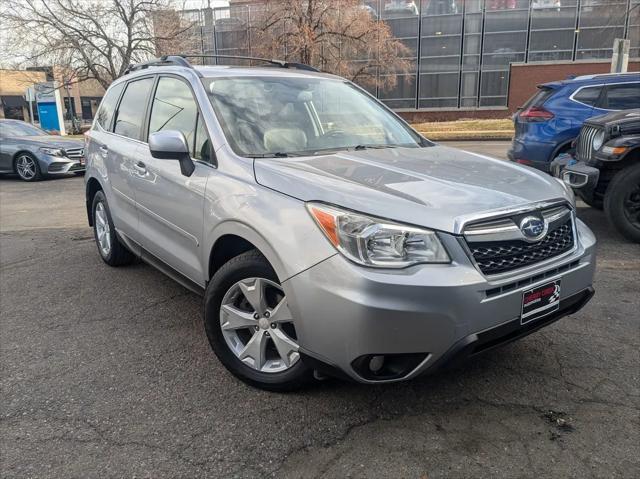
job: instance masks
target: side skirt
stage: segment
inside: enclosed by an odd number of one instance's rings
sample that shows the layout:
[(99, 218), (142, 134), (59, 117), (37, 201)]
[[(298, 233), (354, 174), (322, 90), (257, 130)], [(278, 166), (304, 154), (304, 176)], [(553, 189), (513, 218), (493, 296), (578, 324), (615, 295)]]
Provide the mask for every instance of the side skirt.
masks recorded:
[(204, 296), (205, 288), (190, 279), (147, 250), (127, 236), (119, 232), (117, 232), (119, 238), (131, 252), (143, 261), (166, 275), (187, 289), (200, 296)]

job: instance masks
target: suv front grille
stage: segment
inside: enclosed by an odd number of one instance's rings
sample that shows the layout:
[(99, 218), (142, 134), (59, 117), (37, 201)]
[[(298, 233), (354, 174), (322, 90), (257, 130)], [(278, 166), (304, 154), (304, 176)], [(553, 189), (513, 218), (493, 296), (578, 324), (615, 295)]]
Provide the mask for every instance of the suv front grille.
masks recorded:
[(486, 275), (494, 275), (508, 272), (538, 263), (570, 251), (574, 248), (574, 233), (572, 215), (567, 215), (564, 219), (553, 226), (542, 240), (532, 243), (522, 240), (512, 240), (477, 242), (467, 242), (471, 254), (481, 272)]
[(581, 130), (576, 147), (576, 151), (577, 157), (581, 160), (585, 161), (591, 159), (594, 152), (593, 149), (593, 140), (596, 135), (601, 129), (588, 125), (584, 125)]

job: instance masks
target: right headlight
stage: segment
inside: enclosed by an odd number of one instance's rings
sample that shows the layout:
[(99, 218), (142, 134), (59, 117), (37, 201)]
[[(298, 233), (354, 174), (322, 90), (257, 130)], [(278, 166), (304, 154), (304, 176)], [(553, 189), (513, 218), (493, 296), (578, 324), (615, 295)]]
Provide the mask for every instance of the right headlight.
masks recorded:
[(327, 238), (339, 252), (352, 261), (365, 266), (384, 268), (402, 268), (421, 263), (450, 263), (450, 257), (434, 231), (384, 220), (318, 203), (307, 203), (307, 209)]
[(605, 136), (605, 134), (604, 130), (599, 130), (596, 134), (593, 139), (593, 143), (592, 145), (594, 150), (600, 150), (604, 142)]

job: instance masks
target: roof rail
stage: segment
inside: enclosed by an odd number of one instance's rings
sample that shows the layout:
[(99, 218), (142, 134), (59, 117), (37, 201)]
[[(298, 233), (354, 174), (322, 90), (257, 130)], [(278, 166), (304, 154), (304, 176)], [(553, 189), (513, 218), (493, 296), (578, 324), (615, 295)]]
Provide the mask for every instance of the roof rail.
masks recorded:
[(134, 71), (145, 69), (151, 66), (160, 66), (173, 65), (186, 67), (193, 68), (191, 64), (182, 56), (170, 55), (166, 55), (158, 58), (155, 58), (147, 62), (131, 65), (125, 70), (124, 75), (128, 74)]
[(289, 62), (281, 60), (247, 56), (240, 56), (217, 54), (179, 54), (175, 55), (184, 59), (189, 58), (195, 58), (204, 59), (211, 58), (216, 59), (220, 58), (225, 59), (236, 59), (254, 61), (264, 62), (283, 68), (293, 68), (306, 71), (319, 72), (319, 70), (309, 65), (295, 62)]
[(225, 59), (235, 59), (244, 60), (265, 62), (271, 65), (283, 68), (291, 68), (314, 72), (320, 72), (315, 68), (306, 64), (293, 62), (289, 62), (281, 60), (247, 56), (220, 55), (188, 54), (178, 54), (174, 55), (167, 55), (155, 58), (147, 62), (131, 65), (125, 70), (124, 75), (154, 66), (165, 66), (170, 65), (186, 67), (193, 69), (193, 65), (186, 58), (195, 58), (204, 59), (211, 58), (216, 59), (220, 58)]
[(640, 72), (611, 72), (607, 73), (591, 74), (576, 76), (567, 79), (578, 80), (584, 80), (600, 78), (605, 77), (615, 77), (621, 75), (636, 75)]

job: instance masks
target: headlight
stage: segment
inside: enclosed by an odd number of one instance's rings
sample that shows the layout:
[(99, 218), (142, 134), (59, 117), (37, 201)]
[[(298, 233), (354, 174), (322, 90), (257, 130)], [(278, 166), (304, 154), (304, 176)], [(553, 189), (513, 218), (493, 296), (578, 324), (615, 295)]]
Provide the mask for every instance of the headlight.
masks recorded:
[(599, 130), (596, 134), (593, 139), (593, 149), (598, 150), (602, 147), (605, 138), (605, 134), (604, 130)]
[(65, 156), (65, 154), (64, 150), (57, 148), (40, 148), (40, 150), (44, 153), (48, 155), (61, 157)]
[(396, 223), (316, 203), (308, 203), (307, 207), (312, 216), (329, 241), (347, 258), (361, 265), (384, 268), (402, 268), (421, 263), (449, 263), (450, 258), (435, 232), (430, 230)]

